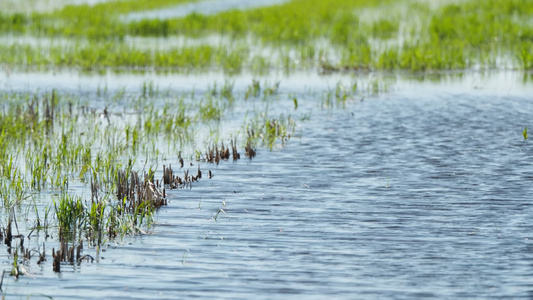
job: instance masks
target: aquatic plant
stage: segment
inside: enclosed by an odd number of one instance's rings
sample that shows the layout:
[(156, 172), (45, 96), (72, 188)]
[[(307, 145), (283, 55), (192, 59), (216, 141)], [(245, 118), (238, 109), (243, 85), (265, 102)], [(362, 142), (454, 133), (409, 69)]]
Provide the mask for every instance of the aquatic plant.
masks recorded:
[(39, 210), (36, 203), (34, 199), (32, 199), (33, 201), (33, 206), (28, 209), (33, 208), (33, 212), (35, 213), (35, 224), (32, 230), (37, 230), (35, 231), (39, 232), (43, 229), (45, 231), (45, 235), (48, 235), (48, 230), (49, 230), (51, 226), (50, 213), (52, 211), (50, 206), (45, 206), (42, 212), (43, 216), (42, 218), (40, 217)]
[(255, 97), (255, 98), (259, 97), (261, 91), (260, 82), (254, 79), (252, 82), (253, 83), (249, 86), (248, 87), (245, 94), (245, 100), (247, 100), (251, 97)]
[[(120, 243), (126, 236), (148, 233), (158, 209), (168, 204), (168, 193), (176, 193), (176, 189), (192, 188), (200, 181), (214, 176), (209, 164), (228, 163), (247, 157), (252, 160), (262, 148), (273, 150), (285, 144), (292, 136), (296, 127), (295, 117), (286, 114), (276, 115), (269, 108), (281, 104), (292, 111), (292, 106), (305, 116), (308, 105), (304, 95), (283, 92), (279, 83), (252, 81), (246, 90), (235, 89), (235, 80), (227, 80), (220, 84), (213, 84), (204, 93), (163, 90), (153, 81), (145, 81), (133, 89), (99, 87), (93, 91), (72, 93), (65, 91), (0, 92), (0, 159), (0, 194), (6, 214), (21, 208), (25, 209), (25, 227), (33, 238), (51, 243), (52, 254), (39, 250), (39, 263), (49, 260), (53, 271), (61, 272), (65, 265), (93, 259), (91, 255), (82, 252), (96, 251), (96, 260), (101, 247), (110, 242)], [(331, 90), (332, 101), (346, 102), (357, 89), (364, 91), (367, 86), (344, 86), (340, 84)], [(15, 215), (5, 230), (4, 241), (11, 249), (19, 241)], [(216, 220), (228, 211), (224, 205), (211, 215)], [(27, 248), (22, 249), (19, 242), (19, 257), (25, 257)], [(57, 235), (57, 240), (49, 238)]]
[(129, 175), (123, 171), (118, 171), (116, 175), (116, 188), (117, 186), (116, 196), (119, 201), (120, 212), (129, 212), (133, 217), (133, 224), (138, 225), (142, 223), (143, 219), (151, 217), (155, 209), (168, 204), (164, 194), (164, 191), (160, 191), (159, 189), (150, 178), (148, 174), (144, 174), (144, 180), (140, 180), (138, 173), (132, 170)]
[[(105, 232), (106, 210), (107, 204), (106, 206), (106, 201), (92, 201), (91, 204), (90, 210), (87, 211), (87, 221), (89, 229), (88, 234), (90, 238), (94, 243), (96, 245), (101, 245), (103, 240), (103, 232)], [(113, 229), (109, 230), (113, 232)], [(110, 220), (113, 221), (113, 219)], [(109, 226), (112, 227), (112, 225)]]
[(398, 34), (399, 27), (399, 23), (398, 21), (394, 21), (389, 18), (382, 18), (372, 24), (372, 35), (381, 39), (387, 39), (392, 38), (396, 35)]
[(255, 148), (260, 140), (264, 146), (265, 146), (272, 150), (278, 140), (283, 145), (290, 137), (295, 127), (295, 121), (289, 116), (280, 115), (278, 118), (269, 118), (265, 113), (263, 116), (259, 116), (245, 125), (243, 130), (246, 134), (245, 139), (246, 137), (245, 153), (247, 157), (252, 158), (257, 154)]
[[(507, 67), (496, 64), (499, 57), (510, 58), (511, 67), (531, 69), (533, 64), (531, 48), (533, 32), (527, 20), (531, 10), (528, 0), (505, 1), (491, 0), (480, 3), (469, 1), (444, 5), (432, 10), (427, 4), (407, 2), (395, 4), (406, 9), (387, 8), (391, 1), (297, 0), (278, 5), (242, 11), (235, 10), (207, 16), (196, 14), (174, 19), (124, 22), (120, 15), (141, 9), (164, 7), (176, 2), (159, 0), (152, 3), (129, 1), (93, 5), (69, 6), (51, 13), (16, 14), (0, 14), (0, 32), (52, 37), (65, 36), (74, 39), (73, 44), (41, 46), (18, 44), (0, 46), (2, 53), (2, 63), (25, 68), (47, 68), (51, 66), (80, 67), (87, 70), (102, 69), (112, 67), (155, 68), (180, 72), (221, 70), (228, 74), (235, 74), (247, 69), (259, 74), (275, 69), (288, 71), (304, 68), (318, 68), (324, 72), (351, 70), (403, 70), (418, 71), (463, 69), (475, 66), (487, 68)], [(183, 35), (193, 38), (211, 35), (221, 35), (229, 38), (229, 44), (213, 46), (206, 43), (193, 46), (185, 45), (173, 48), (146, 48), (126, 42), (125, 36), (147, 36), (166, 37)], [(378, 12), (377, 19), (365, 20), (364, 12), (370, 10)], [(327, 41), (336, 47), (323, 46), (323, 41)], [(409, 20), (420, 19), (421, 25)], [(390, 40), (385, 45), (382, 40)]]
[(54, 247), (52, 250), (52, 268), (54, 272), (61, 272), (61, 263), (66, 262), (72, 264), (79, 262), (85, 259), (90, 259), (91, 261), (95, 260), (89, 255), (80, 255), (83, 248), (83, 244), (80, 240), (77, 244), (73, 241), (70, 247), (69, 244), (66, 240), (61, 240), (59, 249), (56, 252)]
[(85, 208), (82, 202), (81, 197), (73, 195), (66, 194), (62, 194), (57, 202), (54, 199), (54, 204), (55, 212), (58, 224), (59, 231), (59, 235), (63, 238), (68, 239), (71, 237), (75, 239), (77, 234), (85, 225)]
[(216, 120), (216, 121), (221, 119), (223, 111), (225, 110), (222, 104), (216, 99), (212, 97), (208, 97), (208, 98), (202, 101), (199, 107), (199, 113), (198, 115), (201, 120), (207, 121), (212, 120)]
[(18, 278), (21, 273), (19, 264), (18, 259), (18, 248), (16, 248), (14, 253), (13, 254), (12, 271), (11, 269), (10, 275), (16, 277), (14, 278)]
[(225, 200), (224, 202), (223, 200), (222, 205), (217, 211), (214, 217), (212, 217), (214, 221), (217, 221), (218, 217), (219, 217), (220, 213), (226, 214), (227, 206)]

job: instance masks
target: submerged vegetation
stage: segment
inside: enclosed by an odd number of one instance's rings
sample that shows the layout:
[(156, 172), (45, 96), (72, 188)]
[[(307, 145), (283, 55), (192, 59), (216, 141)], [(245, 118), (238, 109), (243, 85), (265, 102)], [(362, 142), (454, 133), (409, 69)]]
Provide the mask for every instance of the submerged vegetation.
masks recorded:
[[(108, 68), (154, 68), (162, 70), (185, 72), (219, 69), (231, 74), (246, 70), (261, 73), (274, 69), (289, 71), (300, 69), (318, 69), (327, 72), (341, 70), (407, 70), (411, 71), (508, 68), (532, 69), (533, 65), (533, 27), (528, 17), (533, 13), (530, 0), (501, 1), (497, 0), (443, 3), (431, 8), (429, 2), (405, 1), (293, 0), (282, 4), (243, 11), (233, 10), (213, 15), (191, 14), (182, 18), (145, 20), (127, 20), (128, 13), (171, 6), (187, 1), (155, 1), (113, 1), (92, 5), (68, 6), (52, 12), (15, 13), (0, 13), (0, 32), (6, 35), (21, 34), (38, 39), (45, 38), (51, 40), (49, 44), (28, 44), (16, 42), (0, 46), (3, 55), (0, 63), (16, 68), (76, 67), (86, 70)], [(146, 48), (143, 38), (156, 38), (159, 46)], [(186, 37), (192, 42), (175, 45), (170, 42), (177, 37)], [(53, 42), (60, 37), (70, 39), (66, 44)], [(220, 37), (218, 43), (210, 40), (212, 36)]]
[[(4, 213), (9, 218), (2, 226), (2, 237), (10, 252), (14, 254), (13, 275), (25, 275), (17, 254), (29, 249), (24, 247), (25, 239), (38, 243), (39, 264), (50, 261), (54, 271), (60, 272), (63, 264), (76, 264), (97, 259), (99, 249), (108, 241), (120, 242), (125, 236), (146, 233), (154, 221), (154, 214), (159, 208), (168, 204), (169, 195), (175, 195), (175, 190), (192, 188), (199, 181), (212, 179), (213, 173), (208, 167), (230, 160), (235, 161), (245, 157), (252, 159), (256, 156), (259, 147), (273, 150), (285, 144), (296, 130), (295, 121), (291, 116), (275, 115), (267, 108), (283, 100), (278, 92), (279, 82), (272, 86), (254, 80), (247, 89), (256, 91), (252, 94), (234, 92), (233, 83), (229, 81), (220, 86), (215, 85), (200, 95), (195, 92), (160, 91), (152, 82), (145, 82), (137, 92), (126, 92), (120, 89), (112, 93), (105, 88), (86, 94), (72, 94), (55, 90), (48, 92), (27, 92), (5, 91), (0, 94), (0, 196)], [(233, 111), (238, 102), (240, 107), (253, 107), (243, 111)], [(24, 208), (23, 219), (17, 212)], [(17, 221), (24, 223), (20, 230)], [(202, 144), (207, 146), (205, 150), (200, 150)], [(231, 129), (222, 133), (221, 128)], [(41, 200), (49, 197), (49, 203)]]
[[(222, 163), (254, 160), (261, 148), (274, 151), (285, 145), (291, 137), (298, 134), (297, 121), (308, 118), (310, 105), (320, 108), (342, 107), (357, 97), (380, 92), (385, 88), (377, 83), (353, 83), (348, 89), (340, 82), (331, 90), (311, 97), (322, 99), (320, 103), (305, 101), (307, 94), (279, 93), (280, 82), (271, 83), (252, 80), (246, 88), (236, 91), (231, 80), (219, 85), (215, 84), (203, 92), (179, 92), (171, 90), (162, 91), (153, 81), (144, 82), (136, 91), (130, 92), (120, 89), (110, 92), (107, 87), (76, 94), (56, 90), (28, 92), (4, 91), (0, 94), (0, 198), (6, 221), (1, 224), (3, 241), (14, 256), (14, 275), (24, 275), (24, 267), (18, 264), (19, 254), (30, 249), (23, 243), (27, 239), (40, 247), (27, 253), (38, 252), (39, 265), (50, 261), (54, 271), (60, 272), (63, 264), (77, 264), (98, 259), (99, 248), (111, 241), (120, 243), (125, 236), (147, 233), (154, 221), (154, 213), (181, 190), (191, 188), (202, 181), (212, 179), (214, 174), (210, 168)], [(271, 110), (274, 105), (281, 109)]]
[[(11, 276), (28, 275), (25, 265), (33, 256), (39, 265), (48, 263), (55, 272), (61, 272), (62, 266), (98, 260), (100, 248), (112, 241), (118, 243), (126, 236), (148, 233), (155, 220), (157, 210), (167, 205), (176, 194), (213, 178), (212, 169), (223, 163), (249, 163), (262, 151), (277, 151), (298, 133), (298, 121), (309, 119), (309, 105), (325, 109), (344, 108), (346, 104), (389, 89), (389, 82), (373, 79), (348, 85), (341, 82), (319, 95), (312, 95), (319, 103), (307, 103), (305, 94), (279, 93), (280, 82), (272, 84), (253, 79), (245, 90), (235, 90), (235, 83), (229, 80), (202, 93), (163, 91), (153, 81), (146, 82), (134, 92), (100, 87), (95, 91), (74, 94), (63, 91), (0, 91), (0, 199), (4, 221), (0, 222), (1, 236), (13, 261)], [(408, 1), (293, 0), (279, 5), (242, 11), (235, 10), (212, 15), (193, 14), (176, 19), (128, 21), (127, 13), (170, 6), (188, 1), (180, 0), (109, 1), (94, 5), (67, 6), (56, 11), (24, 13), (0, 11), (0, 35), (20, 35), (48, 41), (43, 43), (16, 42), (0, 45), (0, 62), (8, 74), (13, 69), (33, 70), (63, 67), (87, 70), (151, 70), (175, 72), (223, 71), (227, 74), (250, 72), (261, 74), (274, 70), (310, 70), (322, 72), (388, 70), (426, 71), (477, 68), (533, 68), (533, 27), (527, 19), (533, 12), (527, 0), (446, 3), (432, 10), (424, 2)], [(216, 221), (229, 210), (224, 203), (211, 218)], [(176, 46), (169, 41), (184, 36), (185, 42)], [(162, 45), (147, 47), (145, 41), (156, 41)], [(30, 240), (37, 248), (30, 249), (24, 241)], [(527, 140), (527, 127), (522, 134)]]

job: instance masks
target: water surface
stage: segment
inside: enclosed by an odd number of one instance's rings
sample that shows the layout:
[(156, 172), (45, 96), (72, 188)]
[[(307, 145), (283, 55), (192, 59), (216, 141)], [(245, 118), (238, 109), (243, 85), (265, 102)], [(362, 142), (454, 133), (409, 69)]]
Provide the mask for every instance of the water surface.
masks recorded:
[[(126, 238), (122, 244), (108, 243), (97, 262), (64, 267), (61, 274), (52, 273), (51, 261), (39, 266), (33, 263), (27, 267), (34, 277), (24, 276), (17, 281), (6, 276), (3, 287), (9, 298), (43, 294), (59, 299), (105, 298), (162, 299), (190, 298), (245, 299), (300, 298), (320, 299), (331, 297), (342, 299), (409, 299), (421, 297), (459, 298), (530, 298), (533, 294), (531, 181), (533, 177), (532, 144), (521, 136), (524, 126), (531, 126), (532, 86), (530, 80), (522, 81), (522, 74), (501, 72), (487, 75), (475, 73), (434, 82), (417, 78), (400, 77), (388, 93), (351, 98), (345, 108), (323, 109), (321, 103), (321, 93), (340, 81), (351, 82), (354, 78), (342, 75), (323, 77), (313, 75), (288, 78), (280, 84), (280, 98), (271, 109), (272, 113), (310, 114), (309, 120), (298, 122), (297, 132), (285, 147), (276, 147), (273, 152), (260, 148), (258, 157), (209, 167), (216, 176), (210, 180), (202, 180), (190, 190), (168, 191), (170, 203), (157, 213), (157, 222), (150, 234)], [(10, 260), (5, 250), (0, 257), (5, 270), (10, 270)], [(288, 94), (299, 98), (299, 108), (295, 110)], [(236, 110), (225, 117), (239, 119), (243, 111)], [(18, 77), (0, 78), (4, 87)], [(236, 81), (236, 91), (243, 91), (246, 85)], [(225, 210), (214, 220), (219, 208)], [(206, 84), (198, 78), (197, 87)], [(180, 87), (180, 76), (173, 82)]]

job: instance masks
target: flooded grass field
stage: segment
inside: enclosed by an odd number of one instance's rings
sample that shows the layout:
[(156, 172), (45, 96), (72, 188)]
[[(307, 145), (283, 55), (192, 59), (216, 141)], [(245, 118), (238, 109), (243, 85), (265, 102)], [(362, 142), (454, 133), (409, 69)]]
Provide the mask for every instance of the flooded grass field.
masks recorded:
[[(533, 87), (530, 9), (527, 1), (407, 1), (391, 4), (387, 1), (264, 1), (252, 7), (229, 1), (204, 12), (202, 1), (65, 1), (53, 9), (39, 9), (28, 13), (10, 1), (0, 5), (1, 56), (0, 93), (0, 260), (3, 272), (0, 288), (5, 299), (67, 299), (285, 298), (408, 299), (426, 297), (451, 298), (529, 298), (533, 296), (530, 187), (533, 171), (530, 138)], [(150, 18), (163, 10), (170, 14), (162, 18)]]

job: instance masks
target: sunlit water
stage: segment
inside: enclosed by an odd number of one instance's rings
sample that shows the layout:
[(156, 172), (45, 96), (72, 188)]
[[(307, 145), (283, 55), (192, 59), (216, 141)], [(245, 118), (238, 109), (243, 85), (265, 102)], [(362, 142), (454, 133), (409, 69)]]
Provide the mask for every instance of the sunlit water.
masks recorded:
[[(126, 238), (123, 245), (108, 243), (98, 261), (72, 266), (65, 264), (60, 274), (53, 273), (51, 260), (38, 267), (34, 262), (27, 267), (33, 277), (23, 276), (16, 280), (6, 275), (3, 287), (8, 297), (37, 298), (42, 294), (64, 299), (89, 298), (175, 299), (180, 298), (270, 299), (274, 298), (407, 299), (423, 297), (462, 298), (529, 298), (533, 296), (533, 236), (531, 186), (533, 175), (533, 145), (522, 137), (523, 127), (530, 125), (533, 107), (531, 82), (514, 73), (498, 73), (485, 77), (477, 74), (434, 82), (400, 78), (388, 93), (352, 99), (344, 109), (321, 109), (318, 93), (340, 80), (351, 81), (349, 76), (320, 77), (315, 75), (288, 77), (280, 85), (280, 94), (293, 93), (301, 100), (297, 111), (283, 95), (271, 112), (304, 111), (310, 115), (309, 120), (300, 121), (296, 136), (285, 146), (271, 151), (262, 148), (255, 159), (224, 162), (217, 166), (202, 166), (213, 170), (215, 177), (201, 181), (190, 190), (168, 191), (170, 203), (157, 213), (157, 222), (150, 234)], [(2, 245), (2, 265), (9, 273), (11, 260)], [(114, 87), (120, 76), (105, 79), (94, 77), (86, 82), (104, 81)], [(17, 85), (12, 76), (0, 78), (3, 88)], [(237, 82), (236, 90), (244, 91), (244, 85)], [(224, 210), (214, 219), (220, 207)], [(24, 79), (17, 82), (24, 87)]]

